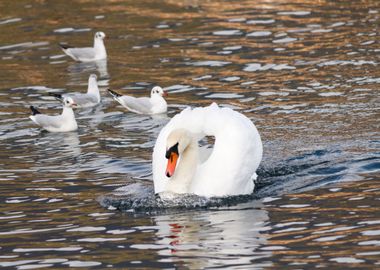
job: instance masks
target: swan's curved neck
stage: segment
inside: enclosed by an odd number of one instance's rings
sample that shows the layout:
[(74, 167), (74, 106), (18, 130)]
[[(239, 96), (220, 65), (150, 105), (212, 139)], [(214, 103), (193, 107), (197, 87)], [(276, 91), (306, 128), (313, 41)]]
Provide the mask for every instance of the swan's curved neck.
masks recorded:
[(177, 193), (190, 193), (190, 186), (192, 181), (198, 165), (198, 145), (196, 140), (193, 137), (190, 142), (183, 152), (180, 154), (180, 158), (176, 169), (174, 174), (171, 179), (169, 179), (166, 187), (166, 191)]

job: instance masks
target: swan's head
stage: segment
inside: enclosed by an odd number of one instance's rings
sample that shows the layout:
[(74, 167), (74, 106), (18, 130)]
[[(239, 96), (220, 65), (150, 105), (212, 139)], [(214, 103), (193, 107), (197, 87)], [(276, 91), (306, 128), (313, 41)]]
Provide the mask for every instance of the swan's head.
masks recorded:
[(66, 97), (63, 99), (63, 103), (65, 107), (72, 107), (70, 108), (77, 106), (77, 105), (74, 100), (70, 97)]
[(167, 177), (172, 177), (175, 171), (178, 159), (190, 143), (192, 138), (190, 132), (184, 129), (177, 129), (172, 131), (169, 135), (167, 139), (166, 150), (165, 158), (169, 160), (168, 161), (166, 171), (165, 173)]
[(151, 96), (156, 95), (160, 95), (160, 96), (164, 97), (168, 96), (167, 92), (163, 90), (160, 86), (155, 86), (151, 91)]
[(95, 35), (95, 39), (102, 40), (106, 37), (105, 33), (103, 32), (96, 32)]

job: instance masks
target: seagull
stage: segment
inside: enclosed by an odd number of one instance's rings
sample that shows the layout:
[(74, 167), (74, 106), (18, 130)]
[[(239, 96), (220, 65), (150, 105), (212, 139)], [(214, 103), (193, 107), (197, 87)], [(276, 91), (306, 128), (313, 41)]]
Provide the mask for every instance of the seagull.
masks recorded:
[(94, 47), (75, 48), (71, 46), (67, 45), (60, 44), (60, 46), (65, 53), (66, 54), (72, 58), (77, 61), (83, 62), (87, 62), (105, 59), (107, 58), (107, 55), (103, 39), (107, 36), (102, 32), (96, 32), (94, 39)]
[(146, 97), (138, 97), (138, 98), (130, 96), (125, 95), (121, 95), (114, 91), (110, 89), (107, 90), (113, 97), (119, 103), (130, 111), (139, 114), (161, 114), (167, 112), (167, 103), (163, 97), (169, 95), (161, 87), (156, 86), (151, 90), (151, 94), (150, 98)]
[(39, 111), (33, 106), (30, 107), (32, 114), (29, 118), (38, 125), (44, 129), (50, 132), (65, 132), (74, 131), (78, 128), (74, 113), (72, 107), (76, 105), (72, 98), (68, 97), (64, 99), (64, 105), (63, 110), (61, 115), (51, 116), (43, 114)]
[(85, 108), (86, 107), (92, 107), (100, 103), (101, 99), (99, 90), (97, 82), (97, 77), (94, 73), (89, 76), (88, 82), (88, 86), (87, 93), (75, 93), (63, 94), (49, 93), (49, 95), (53, 96), (59, 100), (63, 101), (63, 99), (67, 97), (71, 97), (77, 107)]

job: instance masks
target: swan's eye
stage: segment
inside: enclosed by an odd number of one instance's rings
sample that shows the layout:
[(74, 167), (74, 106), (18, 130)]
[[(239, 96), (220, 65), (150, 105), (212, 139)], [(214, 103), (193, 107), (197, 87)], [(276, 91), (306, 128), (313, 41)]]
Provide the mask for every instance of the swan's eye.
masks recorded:
[(171, 157), (171, 153), (173, 153), (173, 152), (177, 155), (179, 155), (178, 150), (178, 143), (177, 143), (171, 147), (167, 150), (165, 155), (166, 159), (172, 158)]

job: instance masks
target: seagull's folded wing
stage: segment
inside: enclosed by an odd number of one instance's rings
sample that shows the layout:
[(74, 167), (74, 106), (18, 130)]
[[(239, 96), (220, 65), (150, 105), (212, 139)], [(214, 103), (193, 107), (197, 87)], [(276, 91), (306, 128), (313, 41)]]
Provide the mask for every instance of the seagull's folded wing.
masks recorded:
[(153, 112), (151, 111), (152, 105), (149, 98), (145, 97), (137, 98), (129, 96), (123, 96), (121, 97), (120, 98), (124, 106), (128, 108), (130, 111), (141, 114), (150, 114)]
[(39, 114), (34, 116), (35, 122), (41, 126), (45, 128), (50, 128), (48, 127), (57, 128), (61, 127), (62, 123), (62, 120), (60, 115), (56, 116), (52, 116), (41, 114)]
[(94, 59), (95, 57), (95, 52), (94, 48), (88, 47), (84, 48), (70, 48), (66, 50), (68, 54), (70, 54), (74, 57), (78, 59)]
[(71, 95), (68, 96), (71, 96), (76, 104), (80, 106), (91, 104), (95, 104), (98, 103), (98, 100), (96, 96), (91, 94), (75, 94)]

